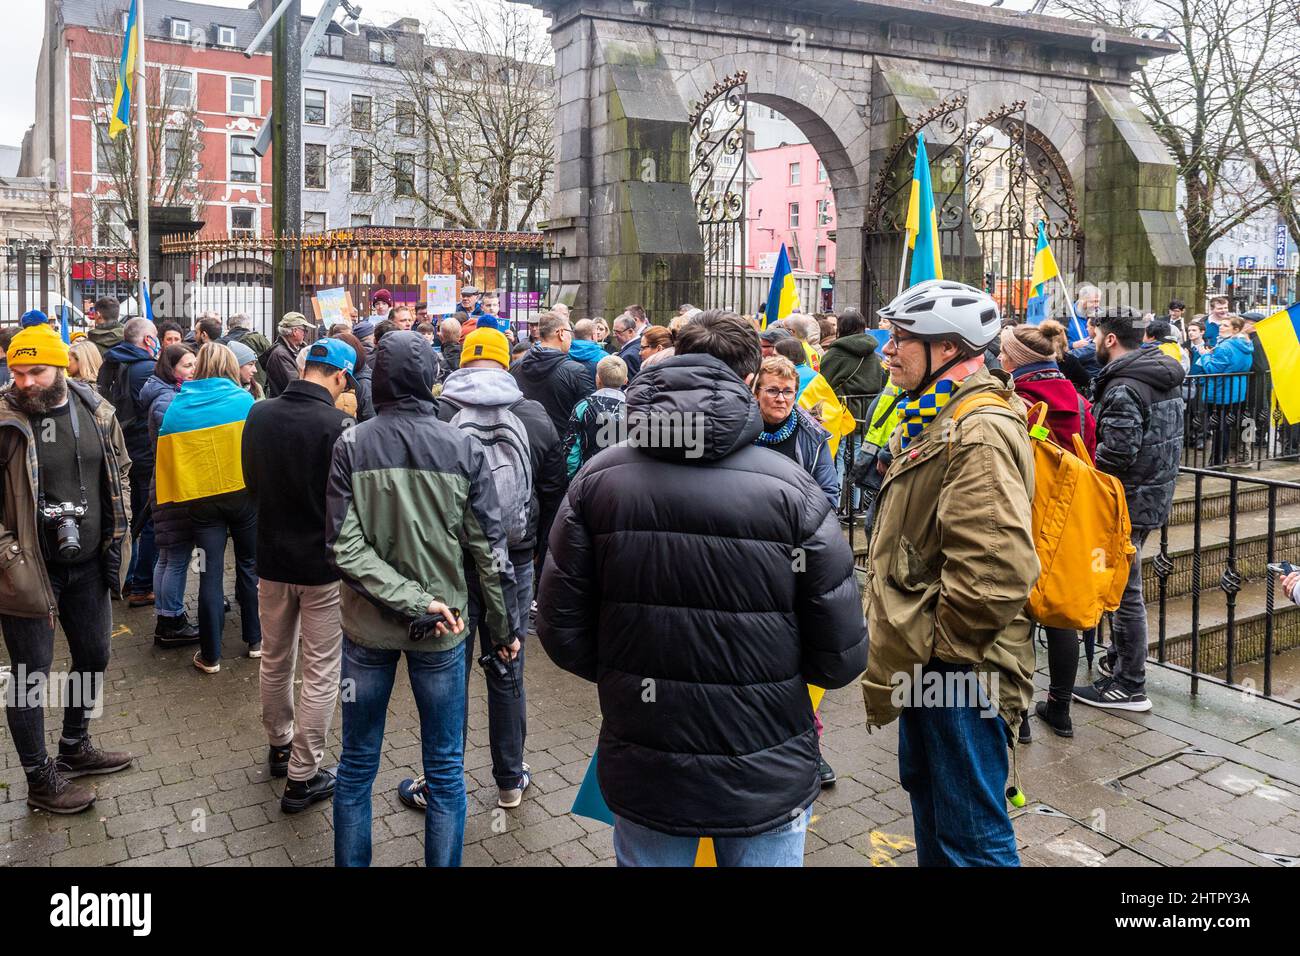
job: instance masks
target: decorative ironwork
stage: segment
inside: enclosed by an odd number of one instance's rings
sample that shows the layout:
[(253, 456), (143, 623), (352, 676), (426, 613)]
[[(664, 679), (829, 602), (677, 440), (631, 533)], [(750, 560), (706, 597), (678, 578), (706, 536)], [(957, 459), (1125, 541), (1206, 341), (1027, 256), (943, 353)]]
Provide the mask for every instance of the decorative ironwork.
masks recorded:
[(965, 96), (957, 95), (938, 104), (911, 121), (885, 154), (872, 190), (864, 226), (864, 312), (870, 315), (893, 296), (903, 249), (903, 231), (919, 132), (925, 132), (945, 275), (987, 289), (1011, 315), (1023, 315), (1028, 300), (1038, 221), (1043, 221), (1061, 271), (1076, 274), (1082, 270), (1082, 237), (1073, 183), (1063, 160), (1044, 135), (1026, 122), (1026, 102), (1017, 100), (970, 119)]
[(693, 107), (690, 117), (692, 127), (690, 183), (704, 249), (705, 265), (705, 307), (727, 307), (743, 313), (745, 309), (746, 209), (749, 182), (747, 162), (747, 72), (741, 70), (715, 83)]

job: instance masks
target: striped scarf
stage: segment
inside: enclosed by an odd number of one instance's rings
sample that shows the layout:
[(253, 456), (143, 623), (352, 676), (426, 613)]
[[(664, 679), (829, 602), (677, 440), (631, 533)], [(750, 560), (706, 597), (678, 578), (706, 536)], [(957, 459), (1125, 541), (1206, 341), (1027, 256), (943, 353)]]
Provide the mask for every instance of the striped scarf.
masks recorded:
[(907, 448), (910, 443), (917, 438), (945, 406), (953, 393), (961, 384), (961, 380), (941, 379), (932, 385), (916, 399), (905, 398), (899, 406), (903, 429), (900, 439), (902, 448)]

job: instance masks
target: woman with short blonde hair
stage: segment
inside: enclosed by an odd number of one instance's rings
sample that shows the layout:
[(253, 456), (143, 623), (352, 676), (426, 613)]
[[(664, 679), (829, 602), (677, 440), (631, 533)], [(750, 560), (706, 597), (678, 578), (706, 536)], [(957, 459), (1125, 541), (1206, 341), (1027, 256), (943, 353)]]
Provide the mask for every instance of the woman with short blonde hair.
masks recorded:
[(69, 345), (69, 366), (67, 372), (68, 378), (82, 382), (95, 388), (102, 365), (102, 354), (96, 345), (87, 338), (81, 338)]
[(788, 457), (804, 468), (822, 488), (833, 508), (839, 504), (839, 479), (827, 443), (831, 434), (809, 414), (798, 407), (799, 375), (793, 362), (784, 356), (774, 355), (763, 360), (753, 385), (764, 427), (753, 444), (772, 449)]

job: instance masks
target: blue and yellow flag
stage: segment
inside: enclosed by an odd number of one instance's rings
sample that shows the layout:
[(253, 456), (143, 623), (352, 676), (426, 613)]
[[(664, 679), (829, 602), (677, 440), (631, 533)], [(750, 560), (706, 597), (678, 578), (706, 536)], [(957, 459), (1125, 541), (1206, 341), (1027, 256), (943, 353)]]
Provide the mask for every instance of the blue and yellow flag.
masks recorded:
[(251, 394), (226, 378), (213, 377), (186, 382), (168, 407), (160, 427), (156, 451), (155, 478), (157, 503), (188, 501), (241, 490), (245, 487), (241, 452), (244, 423), (254, 400)]
[(137, 0), (132, 0), (129, 10), (120, 59), (109, 132), (110, 139), (115, 139), (118, 134), (129, 127), (130, 121), (131, 98), (133, 90), (137, 52), (139, 48), (139, 31), (137, 23)]
[(1046, 235), (1045, 224), (1041, 219), (1038, 224), (1036, 247), (1031, 278), (1034, 293), (1028, 305), (1027, 316), (1028, 324), (1036, 325), (1045, 318), (1047, 299), (1047, 282), (1059, 276), (1059, 270)]
[(1275, 398), (1289, 424), (1300, 424), (1300, 302), (1255, 323), (1255, 331), (1264, 350), (1270, 368)]
[(782, 242), (769, 291), (762, 327), (765, 331), (769, 322), (780, 320), (792, 314), (800, 305), (786, 246)]
[(937, 220), (927, 152), (923, 133), (917, 133), (917, 150), (906, 222), (907, 245), (912, 251), (912, 257), (909, 286), (926, 280), (943, 278)]

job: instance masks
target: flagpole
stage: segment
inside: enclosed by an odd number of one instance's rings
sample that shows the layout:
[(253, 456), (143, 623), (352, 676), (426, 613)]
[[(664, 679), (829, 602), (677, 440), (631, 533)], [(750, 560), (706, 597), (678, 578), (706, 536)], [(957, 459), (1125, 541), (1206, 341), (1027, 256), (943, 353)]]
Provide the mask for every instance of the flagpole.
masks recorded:
[(147, 317), (145, 292), (150, 285), (149, 187), (149, 154), (147, 138), (147, 75), (145, 59), (145, 0), (137, 0), (136, 13), (136, 34), (137, 46), (135, 94), (137, 117), (137, 207), (138, 273), (140, 286), (137, 290), (140, 316)]
[(905, 229), (905, 237), (902, 249), (902, 254), (900, 262), (898, 285), (898, 294), (901, 295), (904, 290), (904, 279), (908, 248), (907, 234)]

